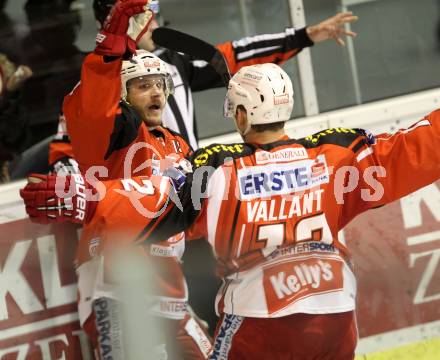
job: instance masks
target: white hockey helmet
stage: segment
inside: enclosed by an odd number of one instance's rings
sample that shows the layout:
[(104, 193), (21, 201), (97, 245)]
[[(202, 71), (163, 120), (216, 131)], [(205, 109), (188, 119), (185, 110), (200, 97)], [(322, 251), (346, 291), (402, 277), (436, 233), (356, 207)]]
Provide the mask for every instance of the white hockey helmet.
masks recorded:
[(167, 64), (155, 55), (145, 50), (137, 50), (136, 52), (130, 60), (123, 61), (121, 71), (121, 98), (126, 101), (127, 93), (127, 82), (132, 79), (152, 75), (163, 75), (165, 84), (165, 94), (168, 98), (169, 95), (174, 93), (174, 86), (170, 72), (169, 72)]
[(230, 118), (235, 118), (237, 106), (241, 105), (246, 109), (248, 122), (248, 127), (242, 135), (245, 135), (250, 129), (251, 125), (274, 123), (289, 120), (294, 106), (294, 93), (292, 83), (288, 75), (282, 68), (275, 64), (271, 63), (254, 65), (241, 68), (230, 80), (224, 106), (224, 116)]

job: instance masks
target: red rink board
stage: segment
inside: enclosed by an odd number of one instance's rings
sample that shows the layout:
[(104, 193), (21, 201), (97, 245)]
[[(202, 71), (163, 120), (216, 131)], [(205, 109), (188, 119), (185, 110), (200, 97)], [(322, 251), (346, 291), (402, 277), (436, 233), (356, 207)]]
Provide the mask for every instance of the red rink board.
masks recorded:
[(78, 236), (76, 226), (70, 225), (44, 226), (33, 224), (27, 219), (0, 224), (0, 284), (1, 288), (0, 299), (0, 360), (23, 359), (85, 359), (90, 358), (87, 340), (79, 325), (76, 304), (76, 280), (73, 263)]
[(360, 337), (364, 337), (434, 321), (440, 319), (440, 191), (438, 185), (433, 184), (401, 200), (359, 216), (345, 231), (345, 237), (349, 248), (352, 252), (358, 284), (358, 295), (357, 308)]

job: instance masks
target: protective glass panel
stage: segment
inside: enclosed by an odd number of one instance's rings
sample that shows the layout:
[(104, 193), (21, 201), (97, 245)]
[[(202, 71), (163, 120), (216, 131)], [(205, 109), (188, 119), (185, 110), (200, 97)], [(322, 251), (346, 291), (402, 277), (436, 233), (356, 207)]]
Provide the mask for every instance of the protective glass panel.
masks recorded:
[(440, 78), (432, 75), (438, 73), (438, 64), (440, 60), (438, 22), (439, 2), (435, 0), (308, 0), (304, 2), (307, 24), (316, 23), (344, 8), (354, 12), (360, 19), (351, 28), (359, 34), (353, 41), (353, 56), (350, 56), (349, 45), (344, 49), (332, 42), (326, 42), (313, 47), (311, 51), (320, 112), (396, 96), (440, 86)]

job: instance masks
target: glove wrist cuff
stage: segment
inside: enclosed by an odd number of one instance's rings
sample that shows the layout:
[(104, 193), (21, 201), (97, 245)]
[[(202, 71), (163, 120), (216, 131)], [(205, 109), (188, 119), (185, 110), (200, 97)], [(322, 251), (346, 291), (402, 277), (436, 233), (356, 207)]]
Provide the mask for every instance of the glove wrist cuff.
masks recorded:
[(122, 56), (129, 50), (130, 52), (134, 52), (135, 46), (133, 51), (131, 51), (130, 39), (127, 34), (117, 35), (113, 34), (103, 31), (97, 34), (96, 41), (97, 45), (95, 49), (95, 53), (99, 55), (106, 56)]

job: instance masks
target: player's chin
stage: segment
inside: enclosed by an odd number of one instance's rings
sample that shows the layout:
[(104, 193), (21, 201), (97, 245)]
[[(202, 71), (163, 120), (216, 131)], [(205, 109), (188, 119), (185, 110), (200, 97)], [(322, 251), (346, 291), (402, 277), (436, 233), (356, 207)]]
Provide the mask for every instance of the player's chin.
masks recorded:
[(144, 122), (145, 122), (147, 126), (157, 126), (161, 125), (162, 121), (162, 111), (156, 111), (148, 112), (146, 115), (145, 113)]

